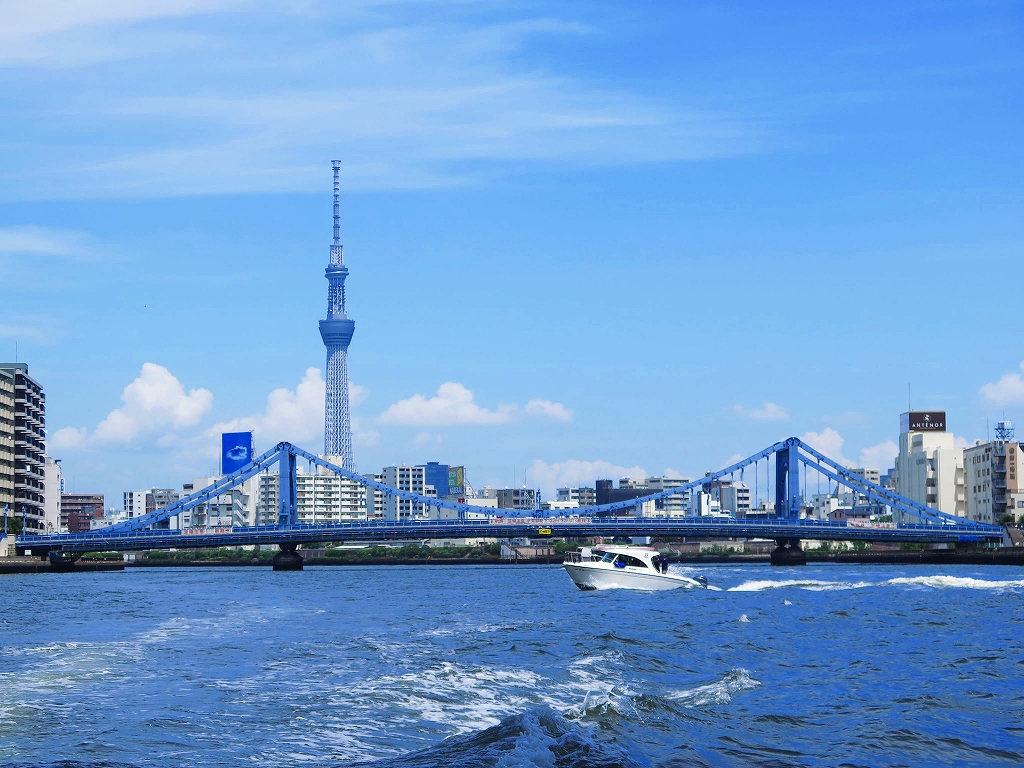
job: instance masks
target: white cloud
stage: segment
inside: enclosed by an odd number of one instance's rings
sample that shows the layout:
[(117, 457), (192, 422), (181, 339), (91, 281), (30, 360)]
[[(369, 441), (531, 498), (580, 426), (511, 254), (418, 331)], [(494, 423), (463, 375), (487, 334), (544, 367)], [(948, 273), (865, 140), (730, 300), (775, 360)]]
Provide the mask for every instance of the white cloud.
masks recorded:
[(591, 461), (584, 461), (572, 459), (562, 462), (550, 464), (536, 458), (531, 464), (527, 474), (527, 481), (530, 486), (540, 488), (544, 499), (555, 499), (557, 487), (593, 486), (595, 480), (600, 479), (618, 480), (624, 477), (639, 478), (647, 478), (647, 471), (640, 466), (627, 467), (616, 465), (603, 460)]
[(61, 337), (62, 333), (61, 323), (53, 318), (45, 316), (18, 313), (21, 322), (17, 324), (0, 324), (0, 338), (8, 338), (17, 341), (26, 341), (44, 345), (53, 343)]
[(890, 439), (876, 445), (862, 449), (860, 453), (860, 459), (859, 466), (865, 468), (873, 468), (878, 469), (883, 473), (894, 465), (895, 459), (899, 452), (899, 448), (897, 444)]
[(368, 388), (349, 382), (349, 399), (350, 407), (353, 407), (366, 401), (369, 396), (369, 392)]
[(734, 453), (723, 462), (718, 468), (719, 471), (740, 461), (746, 457), (742, 454), (738, 453)]
[[(89, 444), (128, 444), (142, 438), (151, 438), (153, 446), (164, 449), (205, 450), (221, 432), (252, 430), (260, 446), (265, 448), (284, 440), (306, 444), (320, 442), (323, 436), (325, 384), (320, 369), (309, 367), (295, 389), (277, 388), (268, 394), (264, 411), (260, 413), (229, 419), (213, 425), (199, 434), (187, 434), (211, 411), (213, 396), (207, 389), (192, 389), (187, 394), (180, 382), (163, 366), (145, 363), (139, 377), (126, 387), (122, 395), (123, 406), (110, 412), (91, 435), (85, 428), (65, 427), (51, 434), (50, 445), (54, 450), (74, 450)], [(363, 446), (375, 445), (379, 436), (376, 431), (361, 429), (358, 419), (352, 419), (353, 443)], [(350, 402), (360, 402), (368, 396), (368, 389), (350, 383)]]
[(165, 430), (181, 429), (195, 426), (212, 407), (213, 394), (204, 388), (193, 389), (186, 393), (182, 384), (165, 367), (148, 362), (143, 364), (140, 375), (124, 389), (122, 395), (123, 407), (112, 411), (97, 427), (91, 439), (98, 443), (128, 443), (143, 435)]
[(524, 408), (524, 410), (527, 414), (547, 417), (556, 421), (567, 422), (571, 421), (573, 417), (573, 410), (566, 408), (563, 404), (541, 399), (533, 399), (528, 402)]
[(78, 449), (84, 445), (88, 438), (88, 430), (84, 428), (78, 428), (70, 427), (64, 427), (51, 434), (47, 442), (48, 452)]
[(802, 435), (800, 439), (826, 456), (847, 467), (851, 463), (843, 454), (844, 438), (836, 431), (830, 427), (826, 427), (820, 434), (810, 431)]
[(421, 447), (423, 446), (439, 444), (443, 441), (441, 435), (440, 435), (425, 431), (417, 434), (414, 440), (414, 444)]
[(324, 424), (325, 383), (319, 368), (309, 367), (294, 391), (284, 387), (275, 389), (268, 395), (265, 410), (261, 413), (237, 418), (216, 424), (208, 430), (207, 435), (214, 436), (223, 432), (252, 430), (261, 447), (268, 448), (280, 441), (287, 441), (295, 443), (307, 443), (322, 439)]
[[(0, 32), (0, 67), (16, 68), (25, 85), (4, 136), (22, 149), (5, 167), (0, 190), (17, 199), (242, 192), (304, 192), (324, 189), (324, 166), (318, 160), (346, 147), (346, 189), (419, 188), (478, 183), (524, 166), (599, 167), (726, 157), (763, 151), (769, 129), (761, 115), (733, 113), (632, 90), (599, 75), (588, 78), (536, 58), (529, 43), (535, 36), (605, 34), (617, 21), (593, 8), (584, 15), (595, 18), (564, 21), (529, 6), (492, 7), (486, 23), (472, 4), (425, 4), (428, 10), (410, 15), (404, 4), (373, 3), (372, 13), (346, 2), (298, 10), (292, 4), (175, 0), (141, 3), (118, 0), (88, 3), (41, 1), (2, 4)], [(75, 86), (78, 69), (128, 58), (133, 64), (110, 76), (110, 88), (86, 93)], [(253, 25), (279, 32), (251, 45)], [(209, 86), (200, 92), (183, 85), (199, 77)], [(175, 70), (176, 79), (153, 76)], [(124, 130), (132, 140), (116, 141)]]
[(101, 0), (85, 3), (74, 0), (33, 0), (33, 2), (0, 2), (5, 23), (0, 28), (0, 39), (12, 43), (38, 38), (80, 27), (118, 25), (158, 18), (179, 16), (211, 11), (218, 8), (243, 5), (237, 0), (151, 0), (141, 3), (130, 0)]
[(80, 257), (86, 257), (96, 255), (91, 236), (87, 233), (78, 231), (54, 228), (48, 228), (29, 225), (21, 226), (0, 227), (0, 254), (12, 255)]
[(741, 417), (757, 421), (787, 421), (790, 417), (788, 410), (784, 407), (766, 400), (760, 409), (750, 409), (746, 408), (741, 404), (737, 404), (733, 406), (734, 413)]
[(353, 417), (351, 424), (353, 444), (354, 447), (371, 447), (377, 445), (379, 438), (379, 434), (376, 430), (370, 429), (363, 429), (361, 422), (358, 418)]
[(958, 436), (954, 436), (954, 449), (958, 450), (962, 450), (969, 447), (973, 446), (976, 442), (963, 437)]
[[(1024, 403), (1024, 379), (1020, 373), (1012, 372), (1004, 375), (998, 381), (983, 385), (980, 389), (982, 397), (989, 403), (1001, 406)], [(1020, 364), (1021, 372), (1024, 372), (1024, 361)]]
[(124, 388), (121, 397), (124, 406), (113, 410), (100, 422), (91, 434), (88, 429), (69, 426), (56, 430), (51, 436), (49, 443), (54, 450), (74, 450), (90, 444), (132, 444), (143, 438), (153, 438), (156, 445), (163, 447), (175, 441), (170, 432), (195, 427), (212, 408), (213, 394), (202, 388), (186, 391), (180, 381), (163, 366), (148, 362), (143, 364), (140, 375)]
[(438, 427), (464, 425), (497, 425), (509, 423), (513, 419), (516, 405), (499, 404), (496, 410), (488, 410), (475, 403), (473, 392), (458, 382), (445, 382), (438, 389), (436, 396), (429, 398), (419, 394), (392, 404), (378, 417), (381, 423), (396, 426)]

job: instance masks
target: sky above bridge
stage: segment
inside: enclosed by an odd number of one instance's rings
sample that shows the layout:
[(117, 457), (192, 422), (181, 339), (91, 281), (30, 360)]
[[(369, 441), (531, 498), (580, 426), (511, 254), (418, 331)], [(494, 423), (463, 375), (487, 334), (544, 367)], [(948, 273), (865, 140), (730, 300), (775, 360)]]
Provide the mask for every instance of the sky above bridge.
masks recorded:
[(356, 463), (361, 471), (431, 460), (467, 465), (472, 484), (554, 486), (668, 471), (694, 477), (793, 434), (836, 458), (886, 469), (894, 455), (901, 410), (946, 409), (950, 427), (962, 441), (982, 440), (1000, 417), (1024, 421), (1024, 334), (1021, 323), (1024, 163), (1024, 9), (1020, 2), (696, 3), (314, 2), (39, 0), (0, 3), (0, 358), (25, 360), (46, 391), (49, 454), (62, 459), (69, 492), (104, 492), (115, 507), (123, 490), (180, 484), (216, 472), (218, 434), (225, 428), (253, 428), (259, 451), (282, 439), (322, 451), (324, 349), (315, 324), (325, 315), (331, 219), (331, 159), (342, 159), (342, 230), (355, 335), (350, 351)]

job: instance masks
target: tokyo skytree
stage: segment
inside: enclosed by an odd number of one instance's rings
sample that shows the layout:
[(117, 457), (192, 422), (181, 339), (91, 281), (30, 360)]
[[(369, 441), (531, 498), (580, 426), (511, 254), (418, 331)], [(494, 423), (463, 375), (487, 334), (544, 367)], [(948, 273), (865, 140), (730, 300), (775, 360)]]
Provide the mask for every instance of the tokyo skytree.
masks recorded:
[(349, 270), (344, 266), (343, 247), (340, 243), (340, 231), (339, 174), (341, 162), (336, 160), (332, 162), (334, 178), (334, 218), (333, 241), (330, 250), (330, 261), (325, 273), (329, 284), (327, 318), (319, 322), (320, 333), (326, 349), (325, 438), (324, 454), (328, 456), (341, 457), (340, 465), (346, 469), (355, 470), (352, 445), (348, 379), (347, 352), (354, 330), (354, 321), (347, 319), (345, 285)]

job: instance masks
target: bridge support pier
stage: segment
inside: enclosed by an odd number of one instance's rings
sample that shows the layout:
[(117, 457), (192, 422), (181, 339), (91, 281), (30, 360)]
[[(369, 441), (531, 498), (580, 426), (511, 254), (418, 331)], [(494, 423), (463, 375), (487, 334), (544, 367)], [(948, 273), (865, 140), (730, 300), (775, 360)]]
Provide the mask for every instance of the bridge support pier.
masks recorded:
[(303, 570), (304, 562), (302, 556), (297, 553), (297, 544), (291, 543), (283, 543), (279, 545), (281, 551), (273, 557), (273, 571), (298, 571)]
[(54, 550), (50, 550), (47, 554), (51, 567), (55, 571), (64, 571), (71, 570), (82, 554), (81, 552), (67, 552)]
[(807, 558), (805, 552), (801, 549), (799, 539), (792, 538), (786, 539), (776, 539), (777, 548), (771, 552), (770, 560), (771, 566), (784, 566), (807, 565)]

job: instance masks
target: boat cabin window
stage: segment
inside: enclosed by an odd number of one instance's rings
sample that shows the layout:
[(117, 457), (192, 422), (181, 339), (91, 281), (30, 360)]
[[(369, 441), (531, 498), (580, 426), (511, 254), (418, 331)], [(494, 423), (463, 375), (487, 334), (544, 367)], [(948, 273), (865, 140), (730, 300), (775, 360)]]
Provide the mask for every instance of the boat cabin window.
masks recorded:
[(610, 563), (614, 561), (616, 556), (615, 553), (610, 552), (606, 552), (601, 559), (601, 563), (602, 562)]
[(647, 568), (647, 564), (641, 559), (625, 554), (619, 554), (616, 562), (615, 563), (616, 567), (623, 567), (630, 566), (642, 568)]

